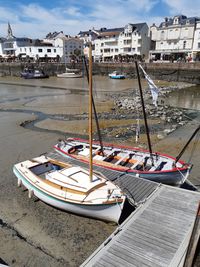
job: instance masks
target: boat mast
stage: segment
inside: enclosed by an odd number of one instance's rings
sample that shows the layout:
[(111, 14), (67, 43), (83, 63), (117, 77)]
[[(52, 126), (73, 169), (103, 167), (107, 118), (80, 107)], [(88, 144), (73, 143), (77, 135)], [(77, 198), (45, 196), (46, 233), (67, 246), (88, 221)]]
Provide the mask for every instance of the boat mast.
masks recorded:
[(90, 148), (89, 157), (89, 174), (90, 180), (92, 183), (93, 169), (92, 150), (92, 137), (93, 139), (92, 132), (92, 46), (90, 42), (89, 49), (89, 116), (89, 144)]
[(176, 164), (183, 154), (187, 147), (190, 143), (194, 137), (200, 129), (200, 124), (198, 127), (194, 132), (188, 141), (179, 154), (176, 158), (174, 163)]
[(139, 72), (138, 65), (137, 61), (135, 61), (135, 65), (137, 74), (138, 82), (140, 94), (141, 103), (142, 107), (144, 120), (146, 133), (147, 137), (148, 144), (150, 155), (152, 162), (153, 165), (153, 161), (152, 148), (150, 138), (148, 125), (147, 122), (146, 114), (145, 109), (143, 95), (142, 90), (140, 77)]
[[(96, 124), (98, 136), (99, 137), (100, 147), (101, 147), (100, 150), (102, 154), (102, 156), (104, 156), (103, 145), (102, 138), (101, 136), (99, 123), (97, 114), (95, 105), (93, 95), (92, 97), (92, 104), (94, 112), (94, 113)], [(83, 56), (84, 64), (86, 69), (86, 73), (88, 82), (89, 84), (89, 75), (87, 66), (85, 58), (85, 56)]]

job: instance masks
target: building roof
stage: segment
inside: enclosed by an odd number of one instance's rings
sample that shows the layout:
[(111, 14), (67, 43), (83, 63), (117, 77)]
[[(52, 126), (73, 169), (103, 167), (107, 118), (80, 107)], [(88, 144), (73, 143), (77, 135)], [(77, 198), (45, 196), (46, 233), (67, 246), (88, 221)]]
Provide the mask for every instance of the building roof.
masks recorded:
[(131, 25), (136, 28), (137, 28), (138, 32), (139, 31), (147, 24), (145, 23), (138, 23), (134, 24), (130, 23), (130, 25)]
[(188, 18), (187, 16), (183, 15), (177, 15), (172, 18), (168, 18), (166, 17), (164, 22), (161, 23), (159, 27), (159, 28), (168, 27), (172, 26), (174, 22), (174, 21), (177, 17), (179, 19), (179, 23), (175, 25), (184, 25), (188, 24), (190, 25), (194, 24), (198, 21), (200, 21), (200, 17), (190, 17)]

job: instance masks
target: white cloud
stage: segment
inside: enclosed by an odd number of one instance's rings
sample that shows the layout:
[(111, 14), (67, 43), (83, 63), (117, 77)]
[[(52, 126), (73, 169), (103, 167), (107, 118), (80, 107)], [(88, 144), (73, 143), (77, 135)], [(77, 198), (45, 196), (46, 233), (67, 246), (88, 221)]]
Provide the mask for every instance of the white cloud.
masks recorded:
[(185, 0), (162, 0), (162, 1), (169, 6), (171, 15), (173, 16), (178, 14), (182, 14), (187, 16), (188, 17), (196, 16), (200, 16), (200, 1), (198, 0), (191, 0), (193, 1)]
[(64, 14), (77, 17), (82, 15), (78, 8), (74, 7), (69, 7), (71, 8), (66, 8), (68, 9), (64, 10)]
[[(62, 31), (66, 34), (76, 35), (80, 30), (88, 30), (94, 27), (97, 29), (101, 27), (113, 28), (114, 27), (122, 27), (128, 23), (146, 22), (150, 26), (154, 21), (157, 25), (163, 20), (163, 16), (159, 17), (153, 17), (151, 12), (156, 5), (162, 1), (168, 6), (172, 16), (182, 13), (188, 16), (192, 16), (200, 14), (200, 0), (193, 0), (192, 4), (187, 0), (94, 0), (89, 0), (85, 1), (81, 0), (62, 0), (62, 6), (57, 5), (55, 8), (45, 8), (38, 4), (30, 3), (26, 5), (18, 5), (18, 7), (12, 9), (10, 8), (0, 7), (0, 22), (4, 22), (0, 26), (0, 32), (1, 36), (6, 36), (7, 26), (8, 19), (10, 21), (13, 32), (14, 35), (20, 37), (25, 36), (35, 38), (43, 38), (49, 32), (58, 31)], [(166, 9), (166, 13), (168, 13), (168, 9)], [(54, 0), (57, 4), (59, 2)]]

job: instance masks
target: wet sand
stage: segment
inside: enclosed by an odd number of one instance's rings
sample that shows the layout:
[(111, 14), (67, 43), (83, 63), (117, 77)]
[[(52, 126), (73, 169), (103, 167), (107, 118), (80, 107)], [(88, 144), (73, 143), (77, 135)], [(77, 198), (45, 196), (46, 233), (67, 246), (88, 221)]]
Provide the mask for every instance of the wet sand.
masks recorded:
[[(61, 89), (54, 92), (48, 89), (25, 91), (26, 87), (18, 89), (15, 94), (14, 90), (3, 96), (5, 101), (0, 104), (0, 109), (5, 111), (0, 113), (0, 140), (1, 156), (0, 161), (1, 171), (0, 184), (1, 188), (0, 193), (0, 257), (11, 266), (79, 266), (115, 229), (114, 225), (96, 220), (82, 217), (58, 210), (42, 202), (35, 199), (28, 199), (28, 193), (22, 188), (17, 188), (17, 182), (12, 170), (13, 164), (33, 157), (50, 150), (60, 136), (59, 133), (48, 131), (42, 132), (24, 128), (20, 126), (21, 122), (34, 119), (36, 116), (34, 112), (29, 114), (18, 112), (8, 112), (8, 109), (17, 109), (46, 111), (51, 114), (56, 113), (66, 112), (66, 107), (63, 99), (63, 92)], [(154, 146), (155, 149), (175, 156), (200, 121), (200, 117), (175, 131), (166, 138)], [(199, 150), (200, 144), (198, 141), (193, 160), (194, 164), (190, 180), (196, 185), (200, 184), (199, 168), (200, 156)], [(187, 158), (189, 155), (189, 151), (183, 156)], [(54, 107), (51, 102), (52, 96), (54, 100)], [(79, 105), (73, 112), (76, 113)], [(73, 101), (70, 97), (69, 101)]]

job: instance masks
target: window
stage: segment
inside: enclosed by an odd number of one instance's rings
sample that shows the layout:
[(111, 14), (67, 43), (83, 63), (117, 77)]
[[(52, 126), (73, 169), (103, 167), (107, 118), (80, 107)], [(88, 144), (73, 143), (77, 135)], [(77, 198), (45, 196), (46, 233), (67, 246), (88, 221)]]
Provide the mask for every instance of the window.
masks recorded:
[(38, 52), (41, 53), (44, 51), (42, 49), (38, 49)]
[(165, 31), (161, 31), (161, 39), (163, 40), (164, 39)]
[(47, 49), (47, 53), (51, 53), (51, 49)]
[(186, 47), (186, 43), (188, 42), (184, 41), (183, 44), (183, 49), (187, 48)]
[(31, 48), (29, 48), (30, 53), (31, 52)]
[(54, 53), (56, 53), (56, 49), (54, 49)]
[(198, 43), (198, 48), (200, 48), (200, 43)]

